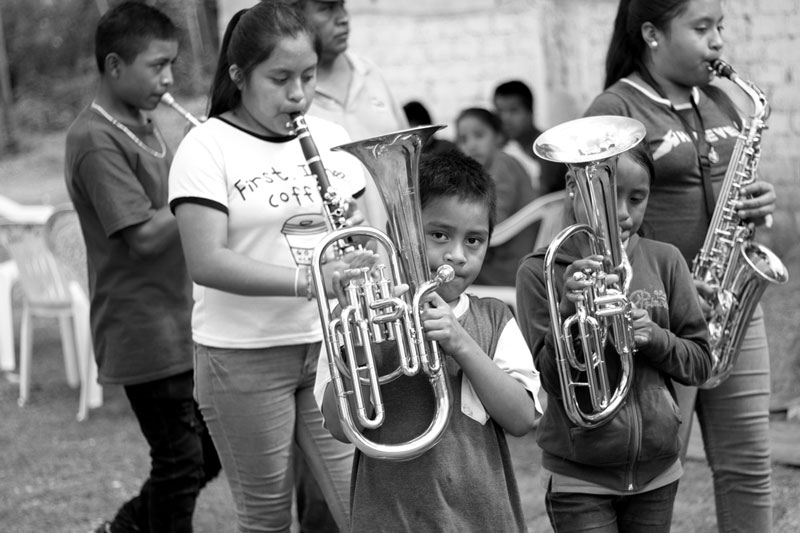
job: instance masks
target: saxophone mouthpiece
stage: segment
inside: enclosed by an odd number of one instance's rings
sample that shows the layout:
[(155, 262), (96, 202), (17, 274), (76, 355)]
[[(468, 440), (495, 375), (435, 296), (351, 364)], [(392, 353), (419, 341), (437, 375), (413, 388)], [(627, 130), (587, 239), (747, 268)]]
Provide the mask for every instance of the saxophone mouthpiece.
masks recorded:
[(736, 76), (737, 76), (736, 72), (731, 65), (720, 59), (715, 59), (711, 64), (709, 68), (719, 76), (727, 78), (732, 80)]

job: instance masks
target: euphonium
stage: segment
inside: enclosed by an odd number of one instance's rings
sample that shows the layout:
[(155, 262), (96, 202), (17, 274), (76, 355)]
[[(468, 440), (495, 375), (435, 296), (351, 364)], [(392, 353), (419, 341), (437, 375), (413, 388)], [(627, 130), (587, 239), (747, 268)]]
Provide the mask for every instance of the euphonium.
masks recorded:
[[(365, 271), (361, 279), (352, 281), (346, 289), (348, 302), (338, 318), (331, 316), (328, 300), (317, 297), (325, 345), (330, 360), (331, 381), (337, 400), (337, 406), (343, 429), (350, 441), (368, 456), (390, 460), (407, 460), (421, 455), (440, 440), (449, 421), (452, 403), (443, 357), (436, 343), (424, 339), (420, 315), (425, 297), (454, 278), (454, 270), (448, 265), (440, 266), (432, 280), (426, 254), (418, 188), (418, 163), (422, 147), (431, 135), (443, 126), (425, 126), (392, 133), (335, 147), (358, 158), (368, 170), (377, 186), (388, 215), (388, 234), (368, 226), (336, 229), (316, 246), (312, 262), (312, 278), (317, 296), (326, 294), (321, 265), (329, 245), (353, 240), (356, 236), (376, 240), (388, 255), (389, 277), (383, 265), (377, 266), (374, 273)], [(426, 374), (435, 395), (436, 408), (432, 421), (425, 431), (406, 442), (395, 444), (377, 443), (366, 438), (359, 427), (373, 429), (383, 424), (385, 413), (380, 387), (402, 375), (413, 376), (421, 372)], [(397, 369), (386, 375), (378, 374), (372, 346), (388, 340), (396, 342), (399, 360)], [(406, 283), (410, 289), (401, 296), (395, 296), (394, 286)], [(355, 417), (350, 406), (351, 395), (356, 407)], [(363, 363), (358, 363), (359, 352), (363, 357)], [(368, 390), (367, 399), (361, 387)]]
[[(638, 120), (615, 116), (597, 116), (570, 121), (547, 130), (535, 141), (534, 150), (543, 159), (567, 164), (574, 177), (587, 221), (567, 227), (558, 234), (548, 248), (545, 256), (544, 273), (563, 403), (567, 415), (574, 424), (583, 427), (596, 427), (611, 419), (624, 403), (633, 378), (633, 357), (635, 349), (631, 311), (632, 307), (627, 295), (632, 275), (631, 268), (621, 240), (616, 203), (616, 164), (619, 155), (637, 145), (645, 137), (645, 128)], [(604, 271), (575, 273), (594, 282), (584, 292), (584, 301), (576, 303), (576, 313), (565, 319), (561, 317), (554, 270), (556, 255), (566, 241), (579, 233), (586, 233), (593, 254), (603, 255)], [(611, 342), (620, 358), (620, 374), (618, 382), (612, 393), (607, 370), (605, 349), (607, 342)], [(587, 410), (579, 404), (577, 388), (586, 388), (592, 408)], [(575, 348), (573, 328), (577, 326), (581, 343)], [(608, 274), (618, 275), (618, 282), (607, 285)], [(578, 381), (577, 373), (586, 373), (586, 381)]]
[(170, 107), (181, 115), (193, 126), (199, 126), (202, 122), (194, 116), (182, 106), (178, 103), (170, 93), (166, 92), (161, 96), (161, 102)]
[(750, 320), (765, 289), (771, 283), (782, 284), (788, 282), (788, 272), (779, 258), (765, 246), (752, 242), (754, 226), (742, 220), (736, 213), (736, 204), (742, 197), (741, 188), (757, 180), (756, 171), (761, 151), (761, 135), (766, 126), (769, 108), (766, 97), (756, 85), (740, 78), (729, 64), (717, 59), (712, 66), (717, 75), (728, 78), (752, 100), (753, 110), (749, 123), (744, 125), (735, 145), (703, 246), (694, 261), (692, 270), (694, 278), (717, 288), (714, 298), (708, 302), (712, 308), (708, 323), (713, 364), (711, 377), (701, 388), (713, 388), (723, 382), (733, 370)]

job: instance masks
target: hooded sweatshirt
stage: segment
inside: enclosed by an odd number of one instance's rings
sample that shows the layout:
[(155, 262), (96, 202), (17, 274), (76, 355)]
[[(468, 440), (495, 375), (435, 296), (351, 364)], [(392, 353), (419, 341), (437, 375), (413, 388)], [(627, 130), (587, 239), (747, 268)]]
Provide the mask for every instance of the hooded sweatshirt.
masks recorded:
[[(640, 238), (634, 234), (630, 240), (627, 251), (633, 272), (628, 297), (634, 307), (647, 310), (655, 326), (650, 344), (637, 350), (634, 355), (632, 384), (622, 408), (604, 424), (593, 428), (584, 428), (576, 425), (568, 418), (564, 409), (544, 279), (544, 249), (535, 252), (524, 259), (517, 274), (517, 292), (519, 324), (533, 354), (535, 365), (540, 372), (542, 385), (550, 398), (537, 432), (537, 442), (543, 451), (542, 465), (552, 472), (580, 479), (620, 491), (637, 491), (676, 462), (681, 446), (678, 429), (682, 422), (671, 380), (687, 385), (700, 385), (710, 376), (711, 360), (706, 323), (701, 311), (688, 267), (677, 248), (669, 244)], [(559, 296), (563, 293), (563, 276), (567, 267), (578, 258), (577, 248), (570, 248), (568, 243), (555, 258), (554, 278)], [(610, 342), (606, 346), (606, 361), (612, 389), (619, 380), (619, 358)], [(579, 388), (578, 400), (583, 410), (589, 410), (585, 389)], [(586, 380), (585, 373), (573, 372), (573, 379)]]

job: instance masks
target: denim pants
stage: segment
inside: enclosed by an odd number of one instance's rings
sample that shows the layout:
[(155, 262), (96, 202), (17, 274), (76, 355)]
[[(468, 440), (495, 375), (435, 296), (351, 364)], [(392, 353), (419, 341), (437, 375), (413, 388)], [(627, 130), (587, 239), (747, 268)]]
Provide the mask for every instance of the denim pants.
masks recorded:
[(220, 463), (213, 445), (193, 398), (193, 377), (191, 370), (180, 374), (152, 382), (123, 387), (150, 448), (151, 470), (138, 495), (123, 505), (118, 512), (111, 526), (113, 532), (139, 531), (157, 533), (180, 533), (192, 531), (192, 521), (196, 500), (202, 487), (217, 475), (220, 469)]
[(610, 533), (666, 533), (670, 531), (673, 507), (678, 485), (678, 480), (663, 487), (642, 493), (622, 496), (589, 494), (566, 492), (552, 492), (548, 486), (545, 500), (547, 511), (554, 533), (577, 532)]
[(770, 376), (769, 355), (762, 310), (758, 307), (751, 321), (731, 376), (716, 388), (708, 390), (684, 387), (676, 384), (676, 391), (684, 422), (681, 428), (681, 437), (684, 444), (684, 458), (692, 424), (692, 412), (696, 411), (700, 425), (707, 459), (713, 475), (718, 531), (726, 533), (769, 533), (772, 528), (771, 468), (769, 422)]
[(342, 531), (349, 531), (349, 494), (353, 447), (335, 440), (323, 426), (322, 417), (312, 395), (320, 343), (257, 349), (222, 349), (196, 345), (195, 352), (196, 391), (200, 408), (218, 451), (232, 494), (237, 514), (238, 532), (268, 531), (273, 532), (289, 532), (292, 522), (293, 456), (295, 443), (317, 481), (333, 516)]

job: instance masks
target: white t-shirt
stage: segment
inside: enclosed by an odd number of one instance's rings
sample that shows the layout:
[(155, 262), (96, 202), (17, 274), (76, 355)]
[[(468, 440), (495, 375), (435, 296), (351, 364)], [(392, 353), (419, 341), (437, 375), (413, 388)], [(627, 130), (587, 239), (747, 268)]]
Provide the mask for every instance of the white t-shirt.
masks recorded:
[[(233, 251), (268, 264), (293, 268), (310, 264), (315, 245), (329, 231), (315, 177), (309, 172), (298, 140), (294, 137), (268, 138), (245, 131), (223, 120), (213, 118), (189, 132), (178, 148), (170, 170), (169, 199), (171, 208), (183, 202), (197, 203), (228, 213), (228, 247)], [(321, 341), (321, 328), (316, 302), (300, 297), (255, 297), (238, 295), (194, 284), (193, 337), (197, 343), (220, 348), (259, 348)], [(350, 141), (344, 128), (322, 119), (306, 116), (306, 122), (319, 151), (332, 186), (343, 196), (351, 196), (364, 188), (364, 169), (355, 158), (343, 152), (332, 152), (330, 148)]]

